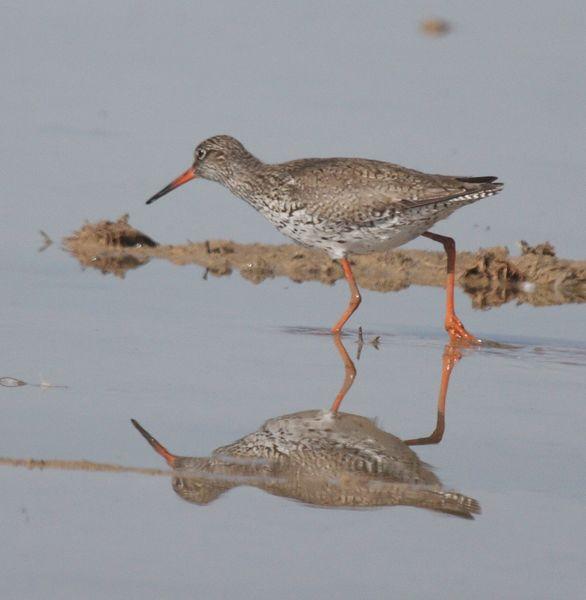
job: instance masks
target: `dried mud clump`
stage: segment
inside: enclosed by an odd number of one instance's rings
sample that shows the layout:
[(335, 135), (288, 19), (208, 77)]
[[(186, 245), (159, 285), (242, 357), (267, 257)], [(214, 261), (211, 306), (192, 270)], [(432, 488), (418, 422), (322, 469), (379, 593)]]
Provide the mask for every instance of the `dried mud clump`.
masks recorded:
[(151, 238), (128, 224), (129, 216), (124, 214), (116, 221), (104, 220), (94, 224), (87, 223), (71, 236), (64, 239), (64, 246), (71, 254), (75, 256), (84, 268), (90, 267), (100, 270), (103, 274), (110, 273), (123, 279), (127, 271), (138, 268), (149, 262), (149, 258), (128, 253), (129, 249), (153, 248), (159, 245)]
[(112, 221), (104, 220), (94, 224), (86, 222), (84, 226), (65, 241), (68, 246), (72, 244), (85, 245), (90, 245), (95, 244), (111, 248), (139, 248), (144, 246), (153, 247), (158, 245), (153, 239), (128, 224), (129, 215), (125, 214), (116, 221)]
[(461, 281), (464, 287), (475, 288), (482, 288), (498, 286), (505, 286), (513, 284), (517, 284), (525, 279), (523, 274), (510, 262), (508, 249), (504, 247), (496, 247), (480, 251), (478, 255), (478, 260), (474, 266), (466, 270), (462, 276)]
[(100, 254), (88, 256), (78, 255), (78, 259), (80, 263), (84, 268), (91, 267), (99, 270), (104, 274), (112, 274), (123, 279), (128, 271), (141, 267), (149, 262), (148, 258), (141, 259), (131, 255), (126, 254), (118, 256), (114, 256), (107, 254)]
[[(268, 278), (286, 277), (295, 282), (316, 281), (330, 285), (343, 278), (343, 269), (323, 252), (294, 245), (240, 244), (225, 240), (210, 240), (174, 245), (159, 245), (146, 235), (132, 227), (126, 215), (115, 221), (101, 221), (95, 224), (86, 223), (80, 230), (64, 240), (64, 247), (85, 267), (89, 266), (122, 277), (127, 270), (138, 267), (155, 258), (166, 260), (178, 265), (199, 265), (205, 270), (204, 277), (229, 275), (236, 270), (250, 282), (259, 283)], [(505, 247), (482, 249), (475, 253), (458, 252), (456, 267), (456, 280), (471, 297), (474, 306), (480, 308), (498, 306), (513, 299), (520, 303), (540, 305), (586, 302), (586, 261), (563, 260), (557, 257), (551, 244), (524, 245), (522, 256), (512, 257)], [(401, 290), (411, 285), (445, 286), (446, 260), (444, 253), (410, 249), (392, 251), (352, 257), (351, 263), (358, 285), (362, 288), (384, 292)]]
[(246, 279), (256, 284), (260, 283), (266, 279), (274, 277), (274, 271), (266, 261), (262, 258), (258, 258), (258, 259), (245, 265), (241, 270), (241, 275)]
[(507, 248), (499, 247), (479, 251), (474, 264), (465, 270), (460, 280), (463, 289), (472, 296), (473, 307), (483, 309), (498, 306), (515, 299), (518, 304), (527, 303), (537, 306), (586, 302), (586, 261), (573, 261), (556, 258), (554, 247), (548, 242), (532, 246), (522, 241), (521, 248), (523, 254), (519, 257), (511, 257)]
[(479, 251), (477, 259), (473, 266), (465, 270), (460, 279), (464, 291), (471, 295), (474, 306), (482, 309), (501, 305), (509, 301), (517, 295), (518, 285), (525, 280), (523, 273), (510, 262), (508, 249), (503, 246)]

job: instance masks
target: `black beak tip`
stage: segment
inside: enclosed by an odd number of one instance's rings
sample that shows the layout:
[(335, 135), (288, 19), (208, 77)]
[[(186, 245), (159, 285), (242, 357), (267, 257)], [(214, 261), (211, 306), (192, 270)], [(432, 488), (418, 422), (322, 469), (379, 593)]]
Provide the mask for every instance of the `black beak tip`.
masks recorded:
[(165, 188), (154, 195), (147, 200), (146, 203), (147, 205), (151, 204), (158, 199), (163, 196), (171, 190), (167, 188)]
[(155, 444), (156, 446), (158, 443), (154, 437), (147, 431), (143, 428), (137, 420), (133, 419), (131, 419), (131, 423), (151, 445)]
[(146, 201), (147, 205), (152, 203), (156, 200), (164, 196), (170, 192), (177, 187), (173, 182), (155, 194)]
[(178, 187), (186, 183), (197, 176), (195, 174), (195, 169), (192, 165), (192, 167), (186, 171), (162, 189), (160, 190), (146, 201), (147, 205), (164, 196)]
[(131, 423), (147, 440), (151, 437), (148, 433), (135, 419), (131, 419)]

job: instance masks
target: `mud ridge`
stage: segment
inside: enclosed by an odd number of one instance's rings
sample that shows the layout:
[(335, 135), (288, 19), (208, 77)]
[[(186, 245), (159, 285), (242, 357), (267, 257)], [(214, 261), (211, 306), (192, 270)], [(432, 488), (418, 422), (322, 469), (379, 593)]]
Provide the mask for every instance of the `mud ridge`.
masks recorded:
[[(178, 265), (199, 265), (205, 269), (204, 277), (229, 275), (235, 270), (254, 284), (276, 277), (286, 277), (295, 282), (317, 281), (330, 285), (343, 277), (342, 269), (323, 252), (292, 245), (241, 244), (225, 240), (210, 240), (174, 245), (161, 245), (129, 224), (128, 214), (116, 220), (87, 223), (63, 241), (64, 248), (85, 267), (91, 267), (123, 278), (128, 271), (144, 265), (154, 258), (166, 260)], [(471, 297), (473, 306), (484, 309), (497, 306), (513, 300), (520, 304), (526, 303), (537, 306), (586, 302), (586, 260), (559, 259), (549, 241), (534, 247), (522, 241), (520, 256), (512, 256), (506, 247), (497, 247), (457, 253), (456, 281)], [(351, 262), (358, 283), (362, 288), (384, 292), (400, 290), (415, 285), (443, 287), (445, 280), (445, 253), (408, 249), (352, 257)]]
[(40, 459), (28, 458), (20, 458), (0, 457), (0, 466), (8, 466), (33, 470), (58, 469), (56, 470), (77, 471), (102, 472), (115, 473), (130, 473), (155, 476), (169, 476), (169, 471), (153, 468), (129, 467), (115, 464), (99, 463), (83, 460)]

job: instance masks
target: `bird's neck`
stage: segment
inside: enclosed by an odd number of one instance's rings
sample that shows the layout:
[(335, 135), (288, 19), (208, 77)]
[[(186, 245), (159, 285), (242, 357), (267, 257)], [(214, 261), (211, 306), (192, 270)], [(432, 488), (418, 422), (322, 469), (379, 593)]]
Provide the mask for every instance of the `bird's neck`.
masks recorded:
[(266, 190), (266, 180), (269, 176), (270, 170), (269, 166), (250, 154), (233, 163), (222, 182), (233, 194), (256, 206), (258, 202), (259, 197), (263, 195), (263, 190)]

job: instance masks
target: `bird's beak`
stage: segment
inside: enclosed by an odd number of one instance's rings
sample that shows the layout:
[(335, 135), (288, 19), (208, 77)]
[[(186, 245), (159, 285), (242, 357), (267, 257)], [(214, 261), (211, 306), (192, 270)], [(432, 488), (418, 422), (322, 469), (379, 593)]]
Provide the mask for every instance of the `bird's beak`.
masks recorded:
[(161, 444), (133, 418), (131, 421), (134, 426), (142, 435), (159, 455), (163, 457), (169, 466), (173, 467), (177, 458), (178, 457), (171, 453)]
[(192, 166), (169, 184), (147, 200), (146, 204), (149, 204), (160, 198), (176, 188), (188, 182), (196, 177), (195, 168)]

